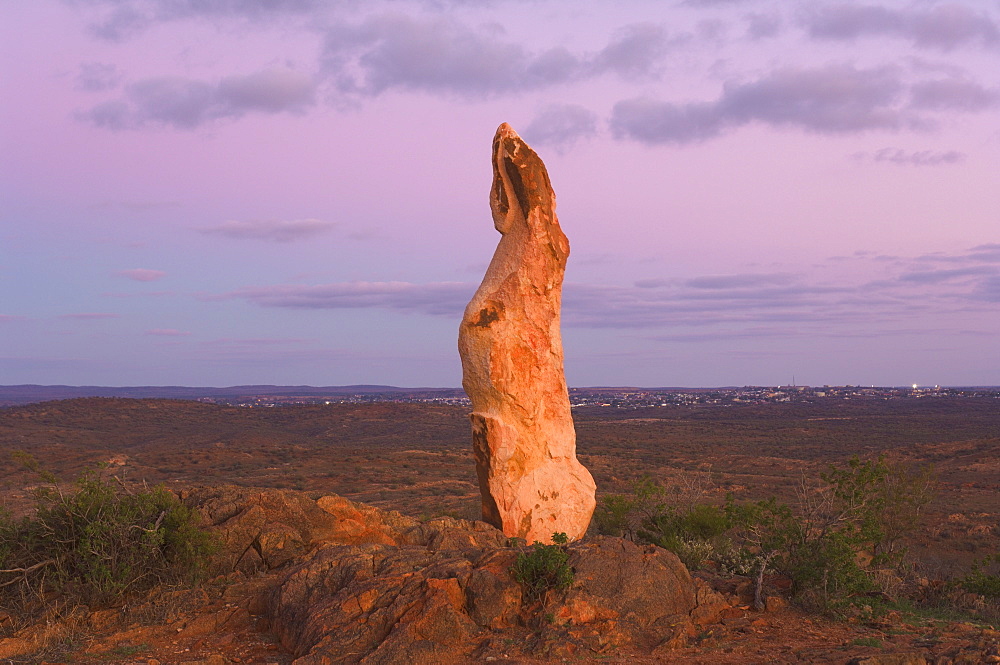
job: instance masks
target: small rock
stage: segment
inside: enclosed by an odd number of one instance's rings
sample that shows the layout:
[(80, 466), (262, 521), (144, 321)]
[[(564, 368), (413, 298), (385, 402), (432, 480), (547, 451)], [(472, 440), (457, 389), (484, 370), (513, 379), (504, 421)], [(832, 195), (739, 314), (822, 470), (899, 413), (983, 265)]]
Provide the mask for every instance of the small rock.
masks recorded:
[(12, 637), (0, 640), (0, 658), (12, 658), (33, 651), (35, 648), (33, 643), (24, 639)]
[(850, 661), (848, 665), (929, 665), (926, 659), (922, 654), (916, 653), (897, 653), (895, 654), (881, 654), (856, 658)]
[(780, 596), (768, 596), (765, 601), (765, 611), (770, 613), (780, 611), (788, 606), (788, 601)]

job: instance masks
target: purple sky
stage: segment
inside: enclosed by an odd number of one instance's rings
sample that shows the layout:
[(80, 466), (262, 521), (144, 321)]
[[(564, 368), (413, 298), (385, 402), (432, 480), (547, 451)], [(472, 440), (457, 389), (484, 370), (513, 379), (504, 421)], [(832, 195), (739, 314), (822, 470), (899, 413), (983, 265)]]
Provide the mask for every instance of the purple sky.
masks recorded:
[(35, 0), (3, 3), (0, 31), (0, 382), (123, 385), (341, 384), (460, 385), (456, 325), (497, 244), (488, 206), (491, 138), (499, 122), (510, 122), (545, 160), (559, 199), (559, 217), (572, 246), (564, 294), (563, 330), (570, 385), (648, 385), (841, 384), (1000, 385), (1000, 2), (721, 0), (585, 2), (547, 0)]

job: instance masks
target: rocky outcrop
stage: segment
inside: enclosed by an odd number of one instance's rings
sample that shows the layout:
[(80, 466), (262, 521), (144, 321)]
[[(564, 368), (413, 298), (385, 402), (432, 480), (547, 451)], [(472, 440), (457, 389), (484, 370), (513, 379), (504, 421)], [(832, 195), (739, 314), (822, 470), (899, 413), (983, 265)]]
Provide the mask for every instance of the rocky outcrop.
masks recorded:
[(314, 500), (298, 492), (278, 489), (258, 489), (230, 486), (220, 486), (211, 488), (201, 488), (184, 494), (183, 498), (188, 505), (197, 506), (222, 545), (219, 564), (226, 571), (237, 570), (249, 573), (276, 568), (311, 551), (321, 542), (335, 542), (343, 544), (409, 544), (412, 538), (419, 541), (427, 527), (416, 520), (392, 511), (383, 511), (333, 495)]
[[(297, 658), (294, 665), (455, 663), (523, 656), (553, 656), (577, 653), (607, 653), (621, 649), (658, 653), (679, 648), (703, 624), (716, 616), (702, 611), (701, 622), (694, 619), (699, 609), (695, 583), (675, 555), (655, 547), (643, 548), (619, 538), (599, 538), (570, 545), (570, 563), (577, 577), (568, 592), (551, 591), (539, 602), (529, 603), (509, 571), (521, 549), (495, 546), (495, 538), (479, 531), (466, 531), (464, 549), (439, 549), (432, 545), (400, 547), (381, 545), (322, 546), (303, 562), (294, 566), (272, 594), (270, 604), (273, 628)], [(454, 523), (439, 525), (444, 530), (465, 531), (468, 526)]]
[(187, 492), (185, 502), (199, 509), (223, 542), (222, 562), (256, 580), (261, 572), (272, 571), (252, 607), (260, 607), (283, 646), (296, 656), (295, 665), (327, 665), (357, 663), (464, 663), (472, 659), (600, 653), (623, 649), (649, 653), (680, 647), (699, 626), (716, 618), (727, 602), (692, 578), (675, 555), (654, 546), (641, 547), (621, 538), (597, 537), (568, 545), (569, 564), (575, 572), (575, 582), (565, 591), (550, 590), (538, 600), (528, 599), (510, 571), (518, 556), (533, 551), (524, 545), (515, 545), (499, 530), (485, 523), (444, 517), (422, 522), (331, 495), (314, 500), (301, 493), (286, 490), (221, 487)]
[(500, 125), (493, 142), (493, 181), (490, 202), (494, 223), (502, 237), (480, 287), (465, 310), (459, 333), (459, 349), (463, 367), (463, 385), (472, 402), (472, 430), (484, 520), (502, 529), (506, 535), (550, 543), (553, 532), (564, 532), (573, 540), (585, 534), (595, 505), (595, 484), (590, 474), (576, 459), (575, 433), (564, 375), (560, 325), (561, 287), (570, 247), (555, 214), (555, 198), (544, 163), (507, 123)]

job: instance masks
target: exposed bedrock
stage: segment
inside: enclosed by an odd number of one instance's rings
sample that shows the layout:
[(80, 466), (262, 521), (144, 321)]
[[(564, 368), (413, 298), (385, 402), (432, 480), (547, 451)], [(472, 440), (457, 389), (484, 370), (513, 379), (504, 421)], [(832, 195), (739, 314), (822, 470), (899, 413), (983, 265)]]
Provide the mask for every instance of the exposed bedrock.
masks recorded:
[(554, 532), (565, 532), (572, 540), (584, 536), (595, 506), (595, 484), (591, 475), (576, 458), (576, 439), (564, 373), (560, 326), (561, 288), (570, 246), (555, 213), (555, 197), (544, 163), (506, 122), (499, 127), (493, 142), (493, 183), (489, 199), (495, 226), (502, 236), (482, 283), (465, 310), (459, 333), (459, 350), (463, 367), (463, 386), (472, 401), (472, 431), (484, 520), (501, 529), (508, 536), (549, 543)]

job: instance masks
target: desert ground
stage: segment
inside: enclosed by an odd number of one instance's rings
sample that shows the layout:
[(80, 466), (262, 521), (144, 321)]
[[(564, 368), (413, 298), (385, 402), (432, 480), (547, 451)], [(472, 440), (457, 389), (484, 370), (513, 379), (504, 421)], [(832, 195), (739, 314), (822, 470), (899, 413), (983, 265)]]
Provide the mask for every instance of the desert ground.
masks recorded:
[[(0, 489), (5, 507), (16, 514), (29, 511), (41, 479), (11, 456), (14, 451), (26, 451), (45, 469), (68, 483), (84, 470), (99, 465), (127, 483), (162, 484), (178, 492), (223, 485), (294, 490), (314, 498), (333, 494), (421, 520), (439, 516), (477, 519), (479, 500), (466, 409), (456, 406), (392, 403), (243, 408), (174, 400), (91, 398), (33, 404), (0, 410)], [(1000, 550), (1000, 404), (995, 400), (960, 398), (834, 401), (725, 407), (619, 409), (591, 407), (575, 409), (579, 458), (594, 473), (599, 496), (628, 491), (633, 482), (645, 476), (666, 483), (695, 483), (706, 501), (721, 502), (727, 494), (739, 501), (775, 496), (791, 502), (802, 479), (851, 458), (882, 455), (916, 467), (933, 465), (936, 493), (919, 527), (909, 538), (911, 565), (929, 579), (945, 579), (962, 573), (974, 559)], [(842, 662), (871, 653), (918, 648), (928, 640), (982, 641), (982, 626), (962, 622), (871, 626), (834, 622), (786, 606), (779, 614), (742, 615), (677, 652), (667, 662), (757, 662), (765, 653), (772, 662)], [(292, 657), (262, 629), (236, 647), (212, 646), (227, 659), (211, 661), (197, 655), (215, 643), (204, 633), (172, 644), (150, 636), (136, 655), (90, 647), (51, 656), (47, 662), (120, 662), (289, 663)], [(647, 662), (633, 653), (628, 662)], [(606, 655), (601, 662), (620, 662)]]

